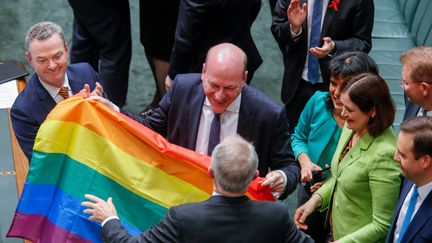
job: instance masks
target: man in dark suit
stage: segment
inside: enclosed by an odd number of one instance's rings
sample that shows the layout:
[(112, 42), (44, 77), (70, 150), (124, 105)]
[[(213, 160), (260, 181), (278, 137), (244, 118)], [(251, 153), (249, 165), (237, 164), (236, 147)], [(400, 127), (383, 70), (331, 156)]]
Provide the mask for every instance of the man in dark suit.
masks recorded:
[(174, 46), (172, 52), (168, 74), (166, 81), (166, 86), (169, 87), (177, 74), (186, 73), (193, 73), (200, 72), (208, 50), (213, 46), (217, 44), (226, 42), (234, 44), (241, 48), (245, 52), (248, 57), (249, 61), (247, 68), (249, 72), (248, 83), (250, 82), (256, 69), (261, 65), (262, 59), (251, 36), (250, 29), (259, 12), (261, 4), (261, 0), (223, 0), (219, 1), (209, 0), (182, 0), (180, 3), (178, 19), (176, 29)]
[(314, 242), (303, 233), (296, 229), (288, 214), (287, 209), (282, 205), (270, 202), (251, 201), (245, 194), (249, 184), (258, 174), (257, 168), (258, 160), (254, 147), (239, 136), (232, 136), (227, 138), (214, 149), (209, 174), (213, 181), (213, 196), (203, 202), (187, 204), (170, 208), (167, 214), (159, 223), (138, 236), (131, 238), (127, 232), (121, 225), (111, 198), (105, 201), (95, 196), (88, 194), (84, 196), (93, 202), (83, 202), (82, 206), (90, 207), (83, 212), (92, 215), (88, 218), (102, 223), (101, 239), (105, 242), (233, 242)]
[(275, 7), (271, 29), (275, 38), (281, 45), (285, 45), (287, 50), (281, 96), (282, 100), (286, 106), (287, 116), (291, 131), (295, 128), (302, 110), (309, 99), (317, 90), (328, 91), (329, 83), (328, 63), (331, 57), (339, 53), (350, 51), (358, 51), (369, 52), (371, 48), (371, 35), (374, 19), (374, 4), (372, 0), (352, 0), (348, 1), (330, 0), (291, 0), (278, 0)]
[(406, 102), (406, 108), (403, 120), (405, 120), (411, 117), (420, 116), (432, 116), (432, 47), (428, 46), (419, 46), (405, 52), (401, 55), (400, 60), (403, 66), (402, 69), (402, 75), (401, 86), (405, 93), (407, 99)]
[(432, 117), (412, 117), (402, 123), (400, 129), (401, 130), (397, 141), (397, 152), (394, 158), (400, 162), (403, 175), (406, 177), (399, 201), (387, 239), (386, 243), (401, 242), (405, 243), (424, 242), (432, 242), (432, 150)]
[(247, 57), (241, 49), (229, 43), (223, 43), (211, 48), (208, 53), (206, 61), (203, 65), (202, 73), (187, 74), (177, 75), (170, 90), (165, 94), (154, 114), (145, 119), (141, 117), (128, 114), (136, 120), (167, 138), (172, 143), (205, 154), (211, 155), (213, 138), (211, 140), (213, 122), (219, 120), (218, 140), (237, 133), (255, 145), (259, 158), (259, 164), (258, 168), (261, 177), (267, 177), (264, 185), (270, 184), (271, 191), (285, 197), (294, 190), (299, 180), (299, 167), (294, 158), (290, 143), (290, 137), (284, 109), (259, 91), (245, 84), (248, 73), (246, 69)]
[(62, 101), (69, 96), (79, 92), (84, 88), (88, 93), (91, 89), (97, 94), (102, 95), (103, 91), (99, 83), (102, 83), (97, 73), (86, 63), (81, 63), (68, 66), (68, 48), (61, 27), (51, 22), (41, 22), (31, 27), (27, 33), (26, 38), (26, 56), (35, 73), (28, 82), (26, 86), (16, 99), (12, 107), (10, 112), (13, 128), (18, 141), (27, 158), (30, 161), (35, 138), (39, 128), (49, 112), (53, 109), (56, 104)]

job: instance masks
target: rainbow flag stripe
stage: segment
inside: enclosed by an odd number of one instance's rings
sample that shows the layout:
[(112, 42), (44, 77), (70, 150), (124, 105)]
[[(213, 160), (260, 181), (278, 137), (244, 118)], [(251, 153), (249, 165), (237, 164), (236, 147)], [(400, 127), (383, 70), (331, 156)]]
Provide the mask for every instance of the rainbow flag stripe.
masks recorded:
[[(28, 175), (8, 236), (43, 242), (99, 242), (100, 224), (87, 219), (89, 215), (84, 215), (81, 203), (84, 199), (84, 194), (89, 193), (105, 199), (112, 196), (123, 225), (131, 235), (136, 235), (140, 232), (156, 224), (164, 215), (169, 207), (185, 203), (201, 201), (207, 199), (212, 191), (212, 182), (207, 173), (210, 158), (190, 150), (169, 143), (161, 136), (124, 115), (107, 108), (102, 104), (76, 95), (59, 104), (52, 111), (40, 128), (36, 139)], [(273, 200), (269, 188), (261, 188), (259, 182), (264, 179), (258, 178), (249, 187), (248, 196), (255, 200)]]

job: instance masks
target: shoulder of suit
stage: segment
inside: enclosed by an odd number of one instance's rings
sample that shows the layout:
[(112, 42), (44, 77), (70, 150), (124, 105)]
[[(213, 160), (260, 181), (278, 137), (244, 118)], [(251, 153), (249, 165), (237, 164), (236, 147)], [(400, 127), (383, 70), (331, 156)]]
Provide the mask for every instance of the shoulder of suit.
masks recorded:
[(251, 86), (247, 85), (243, 88), (242, 95), (242, 102), (244, 101), (249, 103), (250, 104), (257, 105), (257, 107), (261, 108), (261, 110), (267, 109), (274, 110), (279, 112), (284, 108), (279, 104), (275, 102), (275, 101), (259, 90)]

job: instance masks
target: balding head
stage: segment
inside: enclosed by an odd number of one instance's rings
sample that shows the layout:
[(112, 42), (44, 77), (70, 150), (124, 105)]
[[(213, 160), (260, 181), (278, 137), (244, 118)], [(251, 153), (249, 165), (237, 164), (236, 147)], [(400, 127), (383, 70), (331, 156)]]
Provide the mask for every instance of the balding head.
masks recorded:
[(214, 112), (217, 113), (223, 113), (230, 104), (237, 98), (245, 84), (247, 77), (246, 65), (247, 59), (246, 54), (238, 47), (232, 44), (227, 43), (223, 43), (213, 47), (208, 51), (206, 61), (203, 65), (202, 75), (203, 87), (206, 95)]

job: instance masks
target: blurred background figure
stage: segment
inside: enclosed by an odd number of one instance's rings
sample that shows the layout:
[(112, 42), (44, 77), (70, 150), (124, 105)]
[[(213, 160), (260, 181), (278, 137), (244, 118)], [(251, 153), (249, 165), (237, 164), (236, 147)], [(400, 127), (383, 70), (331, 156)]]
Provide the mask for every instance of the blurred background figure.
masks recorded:
[[(329, 64), (330, 82), (329, 92), (325, 92), (317, 91), (311, 98), (306, 105), (301, 115), (298, 123), (292, 136), (292, 145), (293, 151), (301, 166), (301, 180), (302, 184), (299, 188), (298, 193), (298, 206), (304, 204), (311, 196), (325, 181), (330, 176), (330, 172), (319, 172), (327, 166), (330, 166), (345, 120), (342, 114), (342, 104), (340, 100), (342, 86), (348, 77), (365, 72), (378, 74), (378, 68), (375, 62), (366, 54), (362, 52), (347, 52), (334, 57)], [(329, 228), (324, 227), (327, 210), (320, 212), (314, 212), (305, 220), (308, 228), (305, 232), (313, 238), (317, 243), (322, 242), (327, 242), (329, 232)]]
[(131, 59), (132, 46), (131, 41), (131, 28), (129, 2), (125, 0), (118, 1), (114, 0), (90, 0), (86, 1), (76, 0), (68, 0), (74, 14), (73, 31), (70, 58), (70, 63), (88, 62), (99, 74), (104, 81), (104, 89), (111, 101), (120, 107), (125, 106), (128, 87), (129, 73), (129, 67)]
[(332, 234), (332, 240), (338, 241), (367, 242), (383, 242), (388, 232), (399, 195), (401, 176), (400, 166), (393, 158), (396, 151), (396, 140), (392, 125), (395, 114), (395, 109), (391, 99), (387, 84), (381, 77), (374, 74), (365, 73), (354, 76), (345, 82), (342, 86), (340, 101), (342, 105), (342, 114), (346, 121), (335, 153), (332, 160), (332, 176), (308, 201), (296, 210), (295, 221), (299, 228), (306, 229), (305, 219), (317, 208), (321, 210), (328, 209), (328, 221)]
[(146, 116), (151, 115), (165, 93), (165, 79), (168, 73), (169, 64), (174, 41), (175, 30), (177, 21), (179, 5), (179, 0), (174, 0), (167, 2), (163, 1), (145, 0), (139, 0), (140, 20), (140, 40), (143, 47), (154, 78), (156, 90), (151, 102), (140, 115)]

